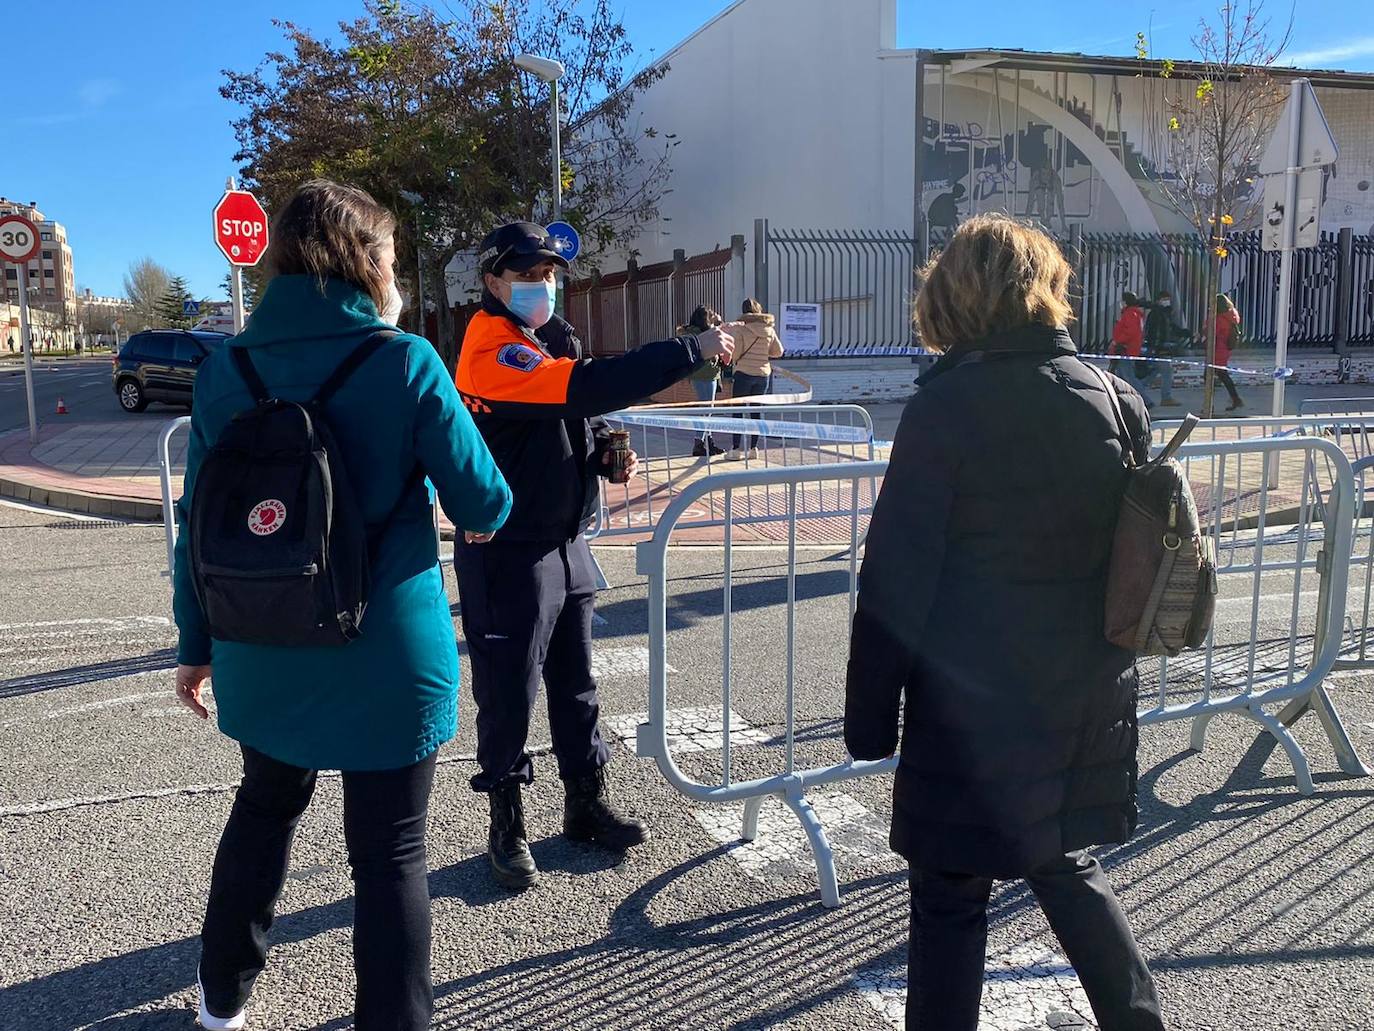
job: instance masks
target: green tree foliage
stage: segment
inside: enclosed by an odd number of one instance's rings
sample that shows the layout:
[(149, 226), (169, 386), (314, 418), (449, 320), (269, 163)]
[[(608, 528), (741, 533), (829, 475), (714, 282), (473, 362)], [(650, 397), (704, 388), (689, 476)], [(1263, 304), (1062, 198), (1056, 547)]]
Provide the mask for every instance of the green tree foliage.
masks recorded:
[(155, 306), (156, 313), (162, 327), (189, 328), (199, 317), (184, 314), (184, 303), (194, 299), (183, 276), (173, 276), (170, 281), (166, 290)]
[[(665, 70), (626, 71), (633, 52), (608, 0), (463, 0), (443, 10), (386, 0), (367, 0), (364, 17), (340, 25), (337, 40), (322, 38), (291, 22), (278, 22), (287, 44), (249, 72), (226, 71), (221, 94), (243, 109), (234, 125), (244, 181), (272, 211), (304, 180), (323, 176), (360, 185), (398, 214), (398, 268), (414, 297), (417, 240), (422, 241), (426, 297), (431, 301), (446, 290), (445, 271), (456, 253), (473, 248), (490, 226), (512, 218), (547, 218), (549, 187), (548, 88), (514, 67), (514, 54), (530, 50), (561, 60), (569, 70), (562, 83), (570, 125), (564, 151), (565, 215), (582, 229), (596, 251), (627, 241), (656, 213), (673, 141), (632, 124), (634, 97)], [(452, 363), (452, 319), (447, 304), (439, 304), (440, 351)]]

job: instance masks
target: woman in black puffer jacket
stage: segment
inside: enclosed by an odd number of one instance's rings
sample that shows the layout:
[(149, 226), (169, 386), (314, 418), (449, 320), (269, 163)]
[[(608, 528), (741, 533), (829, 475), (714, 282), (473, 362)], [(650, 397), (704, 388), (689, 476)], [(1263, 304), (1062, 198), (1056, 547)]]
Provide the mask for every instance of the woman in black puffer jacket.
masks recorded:
[[(1079, 975), (1103, 1031), (1158, 1031), (1162, 1026), (1154, 985), (1113, 892), (1087, 846), (1126, 840), (1136, 828), (1136, 676), (1133, 656), (1107, 642), (1103, 630), (1106, 569), (1125, 478), (1118, 427), (1102, 384), (1079, 360), (1069, 335), (1068, 266), (1049, 237), (1003, 216), (980, 216), (963, 223), (937, 262), (927, 269), (916, 309), (923, 345), (941, 354), (904, 413), (868, 539), (850, 653), (845, 724), (846, 743), (855, 758), (882, 758), (896, 752), (903, 695), (906, 715), (894, 791), (892, 847), (909, 860), (912, 903), (907, 1028), (974, 1031), (978, 1022), (987, 928), (986, 909), (993, 879), (1026, 879)], [(1122, 381), (1114, 380), (1140, 458), (1148, 452), (1149, 422), (1142, 399)]]

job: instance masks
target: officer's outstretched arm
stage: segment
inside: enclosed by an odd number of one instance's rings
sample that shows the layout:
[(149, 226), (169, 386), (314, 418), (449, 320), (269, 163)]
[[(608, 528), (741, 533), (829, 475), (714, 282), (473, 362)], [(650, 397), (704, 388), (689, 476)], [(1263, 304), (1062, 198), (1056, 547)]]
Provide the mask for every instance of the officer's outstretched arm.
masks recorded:
[[(592, 417), (625, 408), (681, 380), (701, 362), (700, 351), (694, 338), (684, 337), (647, 344), (622, 356), (590, 359), (553, 358), (528, 344), (515, 342), (466, 344), (455, 382), (470, 409), (528, 418)], [(475, 346), (478, 350), (467, 354), (468, 346)]]

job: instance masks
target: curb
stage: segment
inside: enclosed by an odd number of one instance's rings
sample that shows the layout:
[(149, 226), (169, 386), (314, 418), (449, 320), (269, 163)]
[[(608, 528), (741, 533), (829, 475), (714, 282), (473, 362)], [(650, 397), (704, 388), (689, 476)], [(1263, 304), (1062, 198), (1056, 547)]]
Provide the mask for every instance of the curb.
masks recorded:
[(44, 506), (64, 511), (97, 516), (110, 516), (139, 522), (160, 523), (163, 518), (162, 503), (141, 499), (100, 495), (73, 489), (38, 486), (7, 478), (0, 478), (0, 497)]

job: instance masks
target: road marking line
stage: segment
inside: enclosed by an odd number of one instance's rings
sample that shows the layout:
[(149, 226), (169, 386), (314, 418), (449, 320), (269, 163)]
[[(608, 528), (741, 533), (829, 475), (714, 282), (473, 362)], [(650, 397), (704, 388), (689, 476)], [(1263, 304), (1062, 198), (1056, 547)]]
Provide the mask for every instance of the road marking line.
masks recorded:
[(0, 808), (0, 818), (34, 815), (58, 812), (80, 807), (118, 802), (154, 799), (184, 795), (194, 795), (220, 793), (237, 789), (238, 783), (230, 784), (202, 784), (92, 796), (81, 796)]
[[(1024, 944), (986, 960), (979, 1031), (1019, 1031), (1046, 1026), (1046, 1018), (1055, 1011), (1068, 1012), (1083, 1019), (1088, 1028), (1098, 1027), (1090, 1018), (1091, 1008), (1077, 976), (1065, 957), (1053, 950), (1031, 944)], [(860, 973), (855, 979), (855, 985), (864, 1000), (895, 1028), (903, 1027), (907, 992), (905, 968), (890, 968)]]
[(68, 627), (82, 627), (99, 626), (125, 628), (132, 626), (149, 627), (169, 627), (173, 624), (170, 618), (161, 616), (138, 616), (114, 618), (90, 618), (67, 620), (36, 621), (7, 624), (0, 624), (0, 631), (9, 631), (25, 629), (42, 629)]
[[(665, 715), (666, 736), (669, 752), (692, 753), (721, 750), (724, 728), (722, 706), (685, 708), (667, 711)], [(648, 713), (632, 713), (602, 718), (604, 722), (614, 735), (633, 750), (637, 739), (638, 727), (648, 722)], [(759, 745), (771, 740), (768, 733), (755, 727), (731, 709), (731, 745)]]
[(171, 695), (171, 691), (163, 690), (119, 697), (97, 701), (50, 711), (43, 714), (42, 719), (48, 720), (85, 712), (92, 712), (112, 708), (153, 698), (165, 698)]

